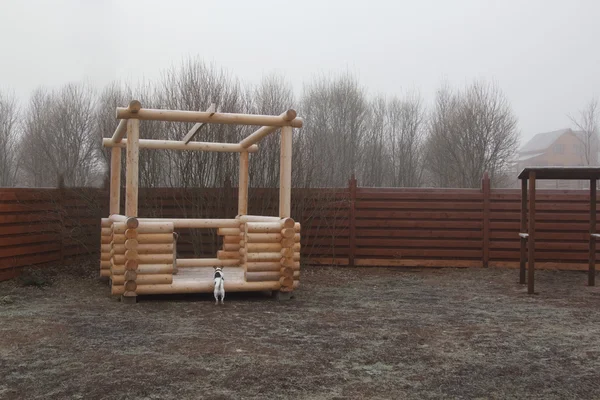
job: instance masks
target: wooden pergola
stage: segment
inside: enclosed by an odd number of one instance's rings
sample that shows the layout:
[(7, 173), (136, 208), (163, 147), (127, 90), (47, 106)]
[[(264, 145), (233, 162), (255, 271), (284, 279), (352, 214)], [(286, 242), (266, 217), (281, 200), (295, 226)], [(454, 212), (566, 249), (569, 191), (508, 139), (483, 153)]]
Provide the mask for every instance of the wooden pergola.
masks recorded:
[[(600, 236), (596, 231), (596, 183), (600, 176), (600, 167), (527, 167), (522, 170), (518, 177), (521, 181), (521, 200), (520, 253), (520, 284), (528, 283), (528, 294), (534, 294), (535, 256), (535, 205), (536, 179), (553, 180), (590, 180), (590, 220), (588, 286), (595, 286), (596, 242)], [(527, 195), (528, 183), (529, 181), (529, 199)], [(525, 266), (526, 262), (528, 267), (526, 276)]]

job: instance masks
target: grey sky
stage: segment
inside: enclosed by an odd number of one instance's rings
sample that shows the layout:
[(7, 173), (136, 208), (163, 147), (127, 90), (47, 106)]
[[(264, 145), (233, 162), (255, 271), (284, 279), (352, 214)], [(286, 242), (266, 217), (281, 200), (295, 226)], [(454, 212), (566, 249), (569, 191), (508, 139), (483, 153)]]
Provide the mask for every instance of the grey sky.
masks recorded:
[(264, 0), (196, 1), (94, 1), (56, 0), (52, 1), (0, 0), (0, 88), (14, 90), (23, 101), (39, 85), (54, 87), (66, 82), (87, 79), (98, 87), (116, 79), (128, 82), (158, 77), (161, 69), (180, 62), (184, 56), (195, 55), (226, 68), (244, 81), (258, 82), (263, 75), (272, 72), (283, 73), (300, 93), (303, 84), (316, 75), (348, 71), (355, 73), (370, 93), (393, 94), (416, 88), (429, 103), (441, 81), (446, 80), (454, 86), (461, 86), (477, 78), (495, 80), (507, 95), (519, 119), (521, 132), (526, 139), (539, 132), (571, 126), (566, 114), (575, 113), (594, 96), (600, 96), (600, 1), (485, 1), (481, 0), (447, 1), (329, 1), (325, 0), (285, 1)]

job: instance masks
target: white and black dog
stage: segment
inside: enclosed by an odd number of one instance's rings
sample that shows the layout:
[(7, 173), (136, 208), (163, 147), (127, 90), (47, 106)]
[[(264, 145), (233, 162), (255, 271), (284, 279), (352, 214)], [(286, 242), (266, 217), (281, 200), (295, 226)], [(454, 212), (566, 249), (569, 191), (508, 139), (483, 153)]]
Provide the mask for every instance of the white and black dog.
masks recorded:
[(215, 267), (214, 280), (214, 296), (216, 301), (215, 305), (219, 303), (219, 296), (221, 299), (221, 304), (224, 304), (225, 291), (224, 286), (224, 277), (223, 272), (221, 267)]

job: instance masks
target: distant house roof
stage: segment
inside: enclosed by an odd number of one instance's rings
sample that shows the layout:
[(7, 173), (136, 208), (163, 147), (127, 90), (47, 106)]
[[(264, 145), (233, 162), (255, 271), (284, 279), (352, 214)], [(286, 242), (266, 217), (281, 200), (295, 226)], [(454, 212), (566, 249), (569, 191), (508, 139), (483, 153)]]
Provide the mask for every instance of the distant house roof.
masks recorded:
[(533, 153), (523, 154), (519, 156), (518, 161), (521, 162), (537, 157), (542, 155), (546, 153), (543, 152), (535, 152), (537, 153)]
[(542, 152), (547, 149), (559, 138), (564, 134), (568, 132), (572, 132), (571, 129), (563, 129), (555, 131), (542, 133), (537, 134), (531, 139), (520, 149), (520, 153), (538, 152)]

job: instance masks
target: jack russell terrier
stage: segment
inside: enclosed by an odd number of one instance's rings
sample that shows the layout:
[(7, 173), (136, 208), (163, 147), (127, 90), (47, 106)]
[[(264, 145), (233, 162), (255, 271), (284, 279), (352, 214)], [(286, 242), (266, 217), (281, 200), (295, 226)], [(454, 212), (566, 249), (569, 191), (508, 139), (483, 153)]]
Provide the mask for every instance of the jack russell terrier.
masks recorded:
[(223, 272), (221, 267), (215, 267), (214, 280), (214, 296), (216, 301), (215, 305), (219, 303), (219, 296), (221, 299), (221, 304), (224, 304), (225, 291), (224, 286), (224, 277)]

